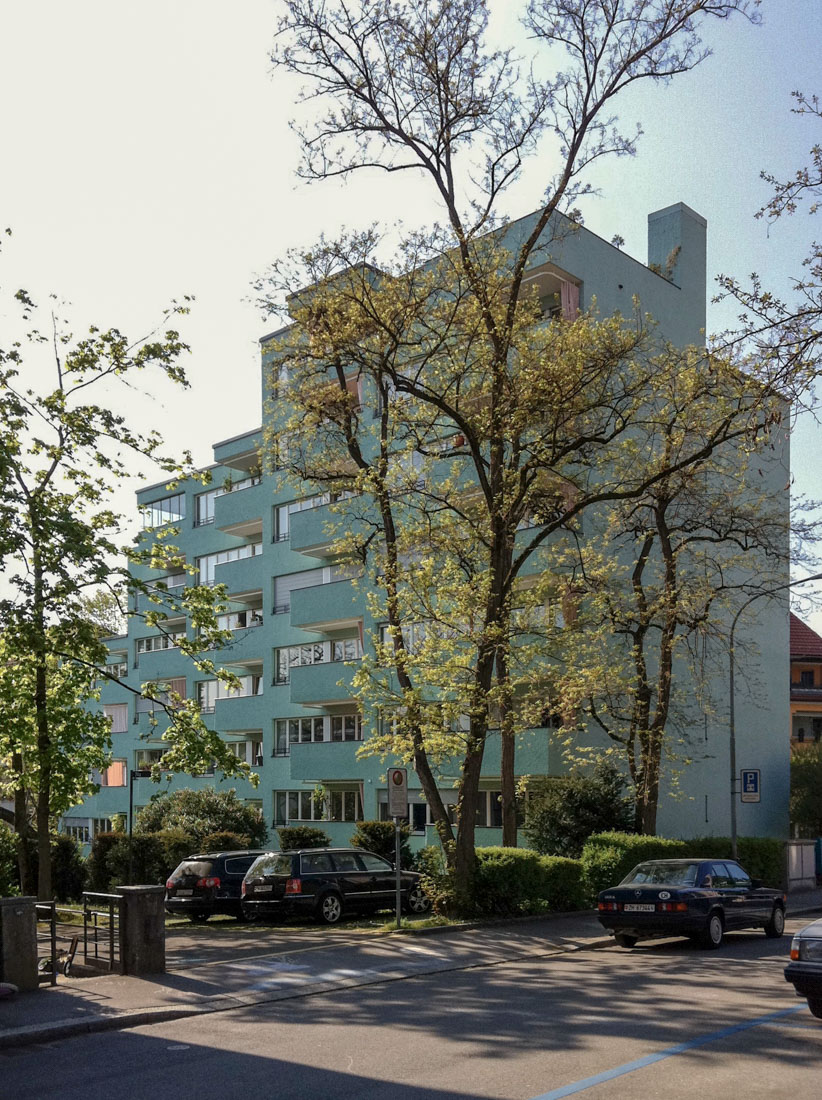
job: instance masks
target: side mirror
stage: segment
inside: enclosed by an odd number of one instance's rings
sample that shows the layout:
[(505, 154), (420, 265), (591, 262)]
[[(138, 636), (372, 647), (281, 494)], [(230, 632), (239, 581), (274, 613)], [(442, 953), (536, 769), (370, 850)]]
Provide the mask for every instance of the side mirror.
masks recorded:
[(705, 876), (700, 883), (700, 888), (713, 888), (713, 881), (711, 876)]
[(752, 879), (750, 885), (750, 889), (757, 889), (762, 888), (763, 884), (762, 880), (756, 879)]

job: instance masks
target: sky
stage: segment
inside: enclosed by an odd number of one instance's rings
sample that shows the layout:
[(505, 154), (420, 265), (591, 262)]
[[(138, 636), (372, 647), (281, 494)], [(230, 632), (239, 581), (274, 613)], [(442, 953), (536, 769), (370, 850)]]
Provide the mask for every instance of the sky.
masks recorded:
[[(260, 424), (259, 338), (272, 327), (252, 304), (251, 281), (288, 249), (309, 245), (321, 234), (373, 223), (420, 225), (437, 215), (420, 183), (371, 172), (341, 183), (306, 184), (296, 177), (300, 151), (290, 128), (299, 88), (291, 78), (272, 69), (270, 56), (281, 0), (141, 0), (140, 5), (104, 0), (0, 2), (0, 226), (14, 230), (0, 257), (0, 288), (26, 287), (40, 301), (53, 291), (67, 301), (78, 332), (90, 322), (138, 336), (154, 327), (169, 301), (193, 294), (196, 302), (181, 331), (192, 349), (186, 364), (192, 387), (184, 394), (163, 387), (144, 395), (118, 394), (137, 427), (159, 429), (174, 453), (189, 448), (203, 466), (212, 461), (211, 445)], [(581, 204), (586, 226), (603, 237), (623, 236), (625, 252), (645, 260), (647, 213), (682, 200), (709, 220), (708, 280), (723, 272), (744, 278), (757, 270), (777, 291), (787, 291), (813, 236), (814, 221), (800, 214), (771, 226), (753, 217), (770, 193), (758, 174), (764, 169), (783, 179), (805, 162), (822, 126), (791, 112), (791, 90), (822, 93), (818, 46), (822, 38), (822, 0), (762, 0), (763, 26), (754, 27), (739, 19), (707, 25), (705, 37), (714, 55), (667, 86), (638, 84), (618, 104), (623, 121), (643, 127), (636, 158), (601, 161), (592, 181), (602, 193)], [(807, 417), (797, 427), (791, 446), (795, 491), (822, 499), (818, 426)], [(536, 208), (555, 166), (538, 155), (508, 197), (506, 211), (514, 217)], [(492, 37), (514, 36), (524, 49), (528, 45), (517, 28), (514, 4), (492, 3)], [(708, 329), (715, 332), (734, 321), (727, 308), (709, 304)], [(822, 631), (822, 613), (808, 611), (812, 625)], [(0, 335), (8, 321), (0, 304)]]

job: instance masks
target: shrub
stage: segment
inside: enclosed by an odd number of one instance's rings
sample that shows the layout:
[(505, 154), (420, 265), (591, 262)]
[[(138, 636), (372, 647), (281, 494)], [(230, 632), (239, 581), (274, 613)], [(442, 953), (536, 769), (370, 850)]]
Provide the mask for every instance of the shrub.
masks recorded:
[[(349, 840), (352, 846), (364, 849), (379, 855), (393, 863), (395, 858), (395, 827), (393, 822), (375, 820), (359, 822), (355, 831)], [(400, 866), (407, 869), (412, 866), (413, 859), (409, 844), (410, 828), (406, 823), (400, 826)]]
[(687, 842), (661, 837), (613, 832), (591, 835), (583, 848), (581, 856), (583, 880), (589, 900), (594, 901), (600, 891), (621, 881), (635, 865), (645, 860), (684, 857), (689, 855)]
[(233, 789), (221, 791), (206, 787), (196, 790), (185, 788), (156, 795), (137, 815), (136, 830), (141, 833), (153, 833), (173, 829), (181, 829), (192, 838), (194, 847), (202, 850), (204, 837), (219, 832), (232, 832), (248, 837), (252, 846), (264, 846), (268, 835), (267, 828), (259, 810), (240, 800)]
[(535, 902), (542, 899), (543, 871), (540, 854), (530, 849), (496, 847), (476, 848), (477, 861), (474, 904), (478, 912), (504, 915), (533, 911)]
[(629, 800), (624, 795), (625, 778), (610, 761), (600, 761), (591, 775), (578, 775), (540, 780), (530, 786), (523, 832), (534, 849), (541, 853), (578, 858), (586, 841), (591, 834), (609, 831), (629, 832), (632, 814)]
[[(112, 890), (117, 886), (129, 884), (152, 885), (164, 884), (166, 879), (163, 875), (165, 861), (162, 841), (157, 833), (147, 834), (135, 833), (131, 839), (131, 847), (128, 835), (116, 834), (116, 842), (112, 844), (106, 856), (105, 865), (108, 876), (108, 885), (105, 892)], [(131, 865), (131, 875), (129, 880), (129, 869)]]
[(253, 847), (248, 836), (230, 832), (217, 832), (204, 837), (202, 843), (202, 850), (215, 852), (222, 851), (234, 851), (248, 849)]
[(579, 860), (556, 856), (542, 856), (541, 861), (544, 877), (542, 891), (542, 896), (549, 912), (562, 912), (585, 908), (588, 902), (587, 895), (582, 876), (582, 862)]
[(111, 850), (124, 839), (124, 834), (120, 832), (100, 832), (93, 837), (90, 854), (87, 861), (88, 883), (88, 889), (95, 892), (109, 892), (111, 876), (107, 861)]
[(20, 887), (18, 866), (17, 837), (15, 831), (3, 823), (0, 823), (0, 897), (10, 897), (19, 895)]
[(281, 851), (304, 848), (322, 848), (331, 846), (331, 840), (324, 831), (316, 827), (304, 825), (283, 827), (277, 829)]
[(431, 877), (441, 876), (445, 871), (445, 856), (440, 846), (430, 845), (417, 850), (412, 856), (412, 869), (421, 874)]
[(87, 864), (82, 855), (79, 844), (71, 837), (65, 834), (58, 834), (52, 838), (51, 846), (52, 866), (52, 892), (56, 901), (78, 901), (86, 887), (88, 875)]

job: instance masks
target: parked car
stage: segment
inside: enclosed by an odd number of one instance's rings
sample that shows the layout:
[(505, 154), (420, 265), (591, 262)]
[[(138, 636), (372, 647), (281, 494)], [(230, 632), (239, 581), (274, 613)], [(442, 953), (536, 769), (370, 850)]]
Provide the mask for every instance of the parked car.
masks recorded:
[[(396, 875), (393, 866), (380, 856), (364, 850), (349, 848), (317, 848), (268, 853), (258, 858), (248, 871), (242, 885), (242, 909), (247, 918), (299, 914), (311, 915), (327, 924), (337, 924), (346, 910), (357, 911), (372, 910), (394, 906)], [(420, 874), (401, 870), (402, 907), (406, 912), (423, 913), (430, 907), (430, 901), (422, 888)]]
[(166, 883), (165, 908), (168, 913), (175, 915), (184, 915), (193, 921), (205, 921), (213, 914), (227, 914), (241, 919), (243, 915), (241, 907), (241, 888), (244, 876), (252, 864), (266, 850), (257, 849), (197, 854), (188, 857), (179, 864)]
[(822, 918), (808, 925), (795, 935), (791, 943), (790, 962), (784, 972), (786, 980), (794, 985), (797, 995), (806, 997), (810, 1011), (815, 1016), (822, 1019)]
[(639, 939), (685, 935), (710, 949), (719, 948), (727, 930), (762, 927), (768, 937), (780, 937), (784, 929), (785, 893), (767, 888), (751, 878), (737, 862), (727, 859), (672, 859), (643, 862), (636, 867), (617, 885), (598, 894), (598, 917), (603, 926), (613, 933), (618, 944), (623, 947), (633, 947)]

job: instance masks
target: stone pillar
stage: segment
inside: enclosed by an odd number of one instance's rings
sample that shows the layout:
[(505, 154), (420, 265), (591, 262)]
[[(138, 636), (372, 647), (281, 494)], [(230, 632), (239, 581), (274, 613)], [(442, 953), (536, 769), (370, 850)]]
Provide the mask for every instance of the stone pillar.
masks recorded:
[(120, 918), (120, 972), (127, 975), (138, 976), (165, 972), (165, 935), (164, 886), (123, 886), (116, 889), (123, 897)]
[(0, 898), (0, 981), (14, 984), (20, 991), (38, 989), (36, 902), (36, 897)]

